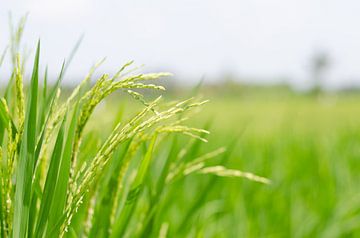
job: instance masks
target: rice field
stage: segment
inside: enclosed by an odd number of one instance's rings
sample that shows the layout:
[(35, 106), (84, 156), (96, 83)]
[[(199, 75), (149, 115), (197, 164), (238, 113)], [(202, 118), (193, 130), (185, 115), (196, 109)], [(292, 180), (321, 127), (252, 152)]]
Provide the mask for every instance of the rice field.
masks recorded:
[[(238, 95), (223, 95), (203, 93), (202, 97), (210, 98), (210, 102), (202, 107), (190, 120), (193, 125), (206, 128), (211, 132), (207, 137), (208, 143), (202, 145), (199, 153), (217, 150), (221, 145), (228, 149), (225, 157), (219, 156), (216, 160), (228, 168), (251, 172), (270, 179), (272, 184), (265, 185), (239, 179), (193, 176), (186, 178), (183, 185), (176, 185), (176, 196), (172, 200), (172, 204), (165, 216), (172, 221), (170, 227), (174, 227), (176, 233), (169, 233), (171, 237), (192, 237), (196, 236), (203, 237), (357, 237), (359, 232), (359, 219), (360, 199), (358, 191), (359, 184), (360, 130), (360, 96), (353, 94), (325, 94), (317, 98), (305, 95), (290, 95), (280, 91), (271, 96), (266, 96), (256, 93), (245, 97)], [(116, 110), (112, 102), (102, 107), (99, 114)], [(125, 114), (135, 107), (131, 104), (127, 108), (121, 110)], [(188, 225), (178, 221), (185, 214)], [(178, 230), (185, 232), (179, 235)]]
[(229, 188), (222, 187), (217, 194), (214, 190), (214, 195), (221, 194), (227, 205), (234, 204), (224, 210), (231, 211), (228, 216), (224, 215), (218, 233), (221, 237), (221, 228), (230, 231), (227, 237), (359, 237), (359, 210), (360, 206), (359, 185), (360, 130), (358, 117), (359, 113), (359, 97), (346, 95), (340, 96), (331, 95), (318, 99), (306, 97), (262, 98), (234, 98), (226, 99), (216, 98), (212, 101), (212, 105), (205, 109), (202, 115), (214, 115), (212, 135), (209, 139), (210, 143), (218, 144), (224, 141), (228, 141), (230, 136), (237, 130), (241, 133), (231, 159), (227, 162), (229, 167), (252, 171), (268, 178), (272, 181), (271, 185), (263, 186), (242, 181), (227, 181)]
[(61, 84), (71, 59), (64, 63), (56, 81), (51, 82), (41, 59), (41, 46), (40, 41), (31, 60), (30, 76), (24, 72), (24, 58), (19, 52), (23, 21), (12, 33), (12, 45), (6, 53), (14, 69), (6, 82), (1, 80), (0, 127), (0, 237), (356, 237), (360, 236), (360, 198), (359, 194), (360, 150), (360, 96), (355, 94), (324, 94), (317, 97), (279, 92), (273, 95), (232, 93), (228, 95), (207, 93), (201, 89), (195, 94), (189, 92), (161, 97), (165, 89), (162, 85), (172, 74), (162, 72), (142, 74), (131, 61), (120, 67), (113, 76), (102, 71), (100, 62), (93, 66), (78, 86), (69, 90)]
[[(49, 83), (47, 67), (41, 77), (41, 45), (38, 41), (33, 62), (32, 72), (29, 78), (25, 72), (26, 61), (19, 51), (25, 17), (11, 33), (9, 57), (13, 67), (8, 80), (3, 84), (0, 108), (0, 184), (0, 236), (6, 237), (129, 237), (168, 236), (170, 224), (176, 217), (166, 217), (167, 212), (172, 210), (177, 201), (182, 201), (178, 188), (183, 186), (187, 192), (186, 177), (193, 175), (241, 178), (264, 184), (270, 184), (269, 179), (251, 173), (225, 167), (222, 163), (215, 163), (218, 156), (227, 156), (224, 146), (214, 150), (200, 151), (202, 145), (208, 142), (207, 137), (209, 131), (205, 128), (191, 126), (187, 124), (194, 112), (208, 102), (193, 97), (174, 101), (162, 100), (161, 95), (154, 98), (143, 95), (147, 91), (165, 91), (164, 87), (157, 82), (160, 78), (172, 76), (167, 72), (141, 74), (131, 61), (121, 66), (113, 76), (102, 72), (99, 77), (93, 75), (101, 65), (103, 60), (93, 66), (80, 84), (68, 94), (62, 92), (62, 82), (70, 60), (63, 63), (55, 83)], [(104, 113), (94, 110), (100, 105), (109, 103), (120, 107), (124, 102), (117, 104), (105, 99), (116, 93), (129, 96), (138, 106), (135, 113), (110, 111)], [(180, 229), (193, 217), (198, 206), (206, 202), (206, 192), (186, 215), (179, 217), (180, 225), (171, 232), (200, 233), (195, 226), (185, 230)], [(104, 123), (103, 117), (111, 118), (112, 123)], [(95, 122), (89, 128), (88, 121)], [(5, 50), (0, 64), (8, 51)]]

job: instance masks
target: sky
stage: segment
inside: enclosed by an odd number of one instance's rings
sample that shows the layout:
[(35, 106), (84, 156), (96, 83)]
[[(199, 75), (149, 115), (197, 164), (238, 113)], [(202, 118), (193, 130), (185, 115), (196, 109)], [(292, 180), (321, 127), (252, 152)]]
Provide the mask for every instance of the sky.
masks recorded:
[(326, 87), (347, 87), (354, 84), (360, 85), (360, 16), (360, 1), (355, 0), (198, 0), (58, 0), (0, 0), (0, 50), (6, 46), (8, 39), (8, 12), (12, 13), (14, 20), (28, 12), (29, 16), (25, 32), (25, 43), (28, 48), (34, 48), (39, 37), (41, 39), (43, 64), (47, 64), (51, 73), (55, 75), (58, 71), (63, 60), (68, 55), (78, 38), (84, 33), (85, 37), (77, 54), (68, 72), (66, 80), (72, 82), (85, 75), (93, 63), (104, 57), (108, 57), (102, 71), (113, 72), (129, 60), (135, 60), (136, 65), (145, 65), (144, 71), (156, 70), (173, 72), (178, 80), (185, 83), (196, 83), (202, 78), (209, 82), (219, 80), (221, 76), (230, 74), (250, 82), (271, 83), (286, 80), (296, 86), (303, 87), (310, 83), (309, 70), (311, 57), (317, 52), (327, 52), (331, 63), (325, 81)]

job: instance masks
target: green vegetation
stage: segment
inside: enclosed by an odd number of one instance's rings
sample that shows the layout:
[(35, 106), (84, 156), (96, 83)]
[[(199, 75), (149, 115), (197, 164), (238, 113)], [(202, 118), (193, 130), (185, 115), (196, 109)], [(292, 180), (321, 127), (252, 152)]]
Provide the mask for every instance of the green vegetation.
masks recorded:
[[(359, 176), (360, 166), (360, 96), (355, 94), (325, 94), (319, 97), (292, 94), (275, 88), (273, 93), (261, 94), (257, 91), (235, 94), (219, 95), (212, 92), (205, 95), (211, 100), (191, 120), (193, 125), (201, 126), (210, 119), (208, 130), (212, 132), (207, 138), (209, 142), (199, 151), (214, 151), (221, 145), (227, 145), (236, 140), (235, 147), (228, 146), (227, 155), (218, 159), (215, 163), (223, 163), (226, 167), (254, 172), (270, 179), (272, 184), (266, 186), (243, 180), (233, 180), (226, 178), (213, 178), (194, 175), (185, 179), (184, 185), (175, 187), (177, 194), (168, 210), (163, 216), (170, 222), (169, 231), (170, 236), (191, 237), (197, 234), (201, 237), (358, 237), (360, 232), (360, 201), (359, 192), (360, 180)], [(101, 114), (115, 110), (114, 103), (109, 103), (99, 110)], [(188, 211), (194, 211), (187, 219), (188, 224), (178, 221), (188, 216)], [(177, 227), (185, 233), (172, 233)], [(133, 106), (128, 106), (125, 111), (129, 112), (133, 111)], [(206, 192), (206, 198), (197, 198)], [(191, 233), (190, 229), (202, 231)], [(201, 92), (207, 92), (206, 87)]]
[[(273, 183), (268, 186), (260, 186), (243, 181), (237, 182), (227, 180), (226, 187), (221, 186), (214, 188), (213, 199), (220, 194), (225, 205), (220, 211), (231, 211), (216, 222), (217, 235), (221, 236), (221, 230), (226, 231), (226, 237), (358, 237), (360, 233), (360, 199), (359, 195), (360, 147), (360, 96), (346, 96), (326, 95), (318, 99), (302, 96), (283, 96), (266, 97), (259, 95), (246, 98), (234, 96), (227, 98), (213, 97), (210, 104), (206, 105), (199, 118), (214, 116), (213, 125), (209, 139), (209, 147), (222, 143), (235, 133), (241, 133), (237, 146), (226, 166), (256, 172), (270, 179)], [(210, 224), (206, 229), (212, 229)]]
[[(145, 90), (162, 91), (164, 87), (148, 82), (170, 75), (166, 73), (142, 74), (132, 68), (132, 61), (126, 64), (114, 75), (103, 74), (91, 85), (91, 80), (96, 69), (101, 65), (102, 61), (94, 66), (78, 87), (65, 97), (61, 97), (61, 84), (69, 63), (64, 63), (54, 85), (48, 85), (47, 69), (42, 74), (40, 41), (36, 49), (29, 85), (25, 87), (25, 63), (18, 53), (25, 21), (21, 19), (18, 27), (11, 31), (10, 55), (13, 66), (13, 71), (7, 84), (2, 89), (4, 93), (0, 103), (0, 233), (1, 237), (120, 237), (229, 236), (234, 230), (221, 229), (224, 217), (236, 215), (233, 210), (236, 203), (225, 201), (235, 195), (228, 180), (218, 180), (219, 177), (239, 177), (267, 186), (271, 182), (266, 178), (225, 166), (235, 146), (236, 138), (220, 145), (228, 145), (226, 149), (218, 145), (214, 149), (207, 145), (208, 130), (187, 126), (190, 117), (207, 102), (192, 98), (181, 101), (163, 102), (160, 97), (151, 100), (141, 94)], [(140, 105), (140, 109), (127, 111), (123, 101), (108, 97), (118, 92), (128, 96)], [(107, 104), (123, 109), (103, 112), (101, 106)], [(200, 125), (208, 129), (209, 125), (206, 118)], [(228, 196), (222, 197), (224, 191)]]
[[(105, 74), (91, 83), (95, 70), (99, 70), (101, 62), (93, 67), (80, 85), (72, 90), (62, 90), (61, 82), (77, 46), (63, 66), (55, 84), (47, 84), (47, 70), (42, 68), (40, 43), (37, 48), (30, 78), (25, 78), (25, 59), (18, 54), (25, 20), (12, 30), (10, 47), (0, 56), (0, 70), (6, 57), (10, 55), (13, 71), (7, 84), (1, 81), (0, 124), (0, 237), (7, 237), (360, 237), (360, 162), (360, 96), (355, 93), (299, 95), (284, 87), (265, 88), (228, 86), (222, 88), (210, 87), (200, 90), (211, 102), (193, 98), (181, 101), (173, 101), (175, 92), (162, 99), (157, 97), (164, 89), (157, 81), (167, 73), (142, 74), (133, 69), (131, 61), (112, 76)], [(240, 171), (250, 171), (261, 176)]]

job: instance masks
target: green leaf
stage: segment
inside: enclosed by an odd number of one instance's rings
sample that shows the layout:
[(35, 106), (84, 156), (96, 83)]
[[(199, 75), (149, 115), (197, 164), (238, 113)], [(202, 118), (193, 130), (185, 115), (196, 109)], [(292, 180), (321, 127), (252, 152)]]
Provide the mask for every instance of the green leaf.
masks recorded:
[(43, 86), (40, 102), (41, 102), (41, 108), (39, 118), (40, 123), (39, 124), (39, 128), (42, 128), (43, 124), (44, 126), (46, 115), (46, 109), (48, 106), (48, 102), (46, 101), (47, 97), (48, 83), (48, 67), (46, 67), (44, 75)]
[(137, 203), (137, 201), (142, 191), (144, 179), (146, 176), (149, 169), (149, 166), (152, 159), (153, 151), (157, 136), (156, 133), (152, 139), (143, 160), (142, 160), (139, 168), (138, 168), (136, 176), (130, 188), (130, 190), (127, 196), (126, 202), (122, 212), (121, 213), (119, 219), (115, 222), (111, 236), (113, 238), (119, 237), (123, 237), (125, 233), (127, 225), (129, 224), (131, 218)]
[(19, 237), (26, 237), (27, 227), (28, 227), (29, 213), (31, 200), (32, 180), (34, 168), (34, 157), (36, 141), (37, 110), (38, 82), (38, 72), (40, 48), (40, 42), (39, 40), (37, 47), (30, 87), (30, 91), (28, 103), (28, 108), (25, 120), (25, 128), (21, 145), (16, 176), (16, 185), (15, 196), (12, 237), (16, 238)]
[(124, 159), (129, 149), (132, 140), (130, 139), (125, 143), (124, 148), (116, 153), (111, 161), (108, 166), (108, 172), (105, 177), (102, 187), (100, 187), (99, 196), (94, 216), (94, 220), (92, 223), (92, 227), (89, 236), (90, 238), (105, 237), (109, 237), (110, 221), (112, 209), (115, 204), (116, 191), (119, 187), (118, 180), (118, 173), (123, 165)]
[[(45, 135), (46, 127), (51, 116), (50, 114), (55, 103), (56, 92), (60, 86), (63, 76), (65, 62), (64, 62), (61, 69), (59, 76), (55, 85), (50, 94), (48, 99), (44, 103), (42, 114), (41, 116), (46, 118), (43, 120), (41, 117), (41, 122), (44, 125), (40, 125), (41, 130), (40, 137), (38, 141), (36, 146), (35, 159), (35, 167), (38, 160)], [(45, 79), (47, 78), (46, 76)]]
[(71, 163), (71, 157), (73, 148), (73, 144), (75, 136), (75, 130), (79, 112), (79, 104), (77, 103), (75, 107), (68, 131), (65, 145), (60, 163), (59, 173), (56, 186), (54, 192), (54, 198), (56, 201), (52, 203), (50, 210), (50, 214), (48, 226), (47, 231), (46, 230), (47, 236), (51, 236), (56, 237), (59, 235), (59, 230), (54, 228), (57, 224), (59, 219), (64, 213), (65, 206), (67, 195), (67, 191), (69, 179)]
[(6, 128), (7, 130), (10, 124), (14, 137), (17, 132), (17, 129), (14, 122), (13, 121), (10, 114), (7, 112), (5, 104), (6, 103), (5, 99), (2, 99), (0, 102), (0, 144), (2, 144), (2, 141), (4, 134)]
[[(4, 213), (6, 212), (4, 208), (5, 206), (4, 207), (3, 194), (3, 189), (1, 185), (0, 187), (0, 235), (1, 237), (5, 237), (5, 226), (3, 221), (5, 220), (4, 217)], [(2, 178), (4, 175), (2, 174), (2, 170), (0, 170), (0, 174)]]
[(164, 165), (160, 172), (160, 175), (157, 182), (154, 195), (151, 197), (149, 213), (148, 211), (147, 216), (142, 233), (142, 236), (145, 236), (151, 234), (151, 232), (155, 218), (155, 215), (159, 209), (158, 203), (163, 193), (165, 186), (166, 177), (168, 176), (170, 168), (171, 163), (175, 160), (177, 155), (178, 155), (179, 150), (178, 143), (178, 138), (175, 134), (171, 143), (169, 153), (166, 160)]
[(9, 125), (9, 120), (8, 115), (6, 111), (5, 106), (3, 103), (3, 101), (0, 101), (0, 146), (2, 143), (5, 131), (5, 129), (7, 129)]
[[(185, 213), (178, 229), (178, 234), (181, 234), (181, 232), (186, 230), (186, 228), (192, 223), (190, 222), (201, 207), (205, 204), (207, 199), (209, 195), (219, 182), (219, 178), (218, 180), (216, 176), (211, 176), (207, 182), (203, 187), (194, 200), (190, 207)], [(220, 161), (219, 164), (226, 164), (226, 163), (229, 159), (237, 143), (239, 137), (235, 137), (227, 147), (226, 151), (222, 156)]]
[(4, 61), (8, 48), (9, 47), (6, 47), (0, 57), (0, 67), (1, 67)]
[(71, 51), (68, 57), (67, 58), (67, 62), (64, 68), (64, 75), (67, 70), (74, 57), (80, 46), (84, 37), (84, 35), (82, 34)]
[(62, 156), (63, 145), (64, 139), (64, 134), (66, 119), (65, 117), (60, 128), (55, 145), (50, 162), (49, 168), (47, 174), (40, 206), (40, 209), (34, 237), (42, 237), (49, 217), (51, 205), (52, 205), (54, 197), (54, 193), (57, 183), (58, 179), (58, 175)]

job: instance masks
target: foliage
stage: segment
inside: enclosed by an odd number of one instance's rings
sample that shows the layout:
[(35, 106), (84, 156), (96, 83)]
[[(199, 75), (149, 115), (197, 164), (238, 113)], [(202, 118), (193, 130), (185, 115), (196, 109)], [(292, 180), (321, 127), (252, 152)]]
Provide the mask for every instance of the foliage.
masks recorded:
[[(206, 141), (207, 130), (190, 127), (184, 124), (194, 109), (202, 106), (207, 101), (198, 101), (192, 98), (178, 102), (162, 103), (161, 97), (149, 101), (136, 89), (155, 90), (165, 90), (161, 85), (147, 83), (171, 74), (165, 73), (142, 74), (128, 68), (132, 66), (130, 62), (121, 67), (115, 75), (102, 74), (92, 86), (91, 81), (96, 69), (101, 65), (102, 61), (95, 65), (81, 83), (65, 100), (61, 100), (61, 83), (64, 77), (68, 63), (64, 63), (55, 84), (51, 87), (47, 81), (47, 69), (42, 81), (40, 75), (40, 41), (37, 45), (29, 87), (25, 88), (23, 82), (25, 64), (18, 53), (25, 20), (21, 20), (19, 27), (12, 32), (10, 52), (13, 65), (13, 70), (0, 105), (0, 158), (1, 164), (0, 219), (1, 237), (85, 237), (104, 237), (165, 236), (168, 232), (175, 235), (181, 228), (172, 220), (165, 220), (167, 207), (173, 203), (179, 193), (178, 186), (184, 186), (186, 175), (205, 174), (226, 177), (241, 177), (263, 183), (270, 183), (267, 179), (249, 173), (214, 165), (208, 165), (209, 161), (225, 152), (223, 148), (200, 155), (198, 150)], [(130, 96), (144, 108), (128, 119), (124, 119), (121, 115), (116, 119), (110, 133), (106, 135), (106, 129), (95, 135), (87, 125), (98, 105), (118, 90)], [(199, 203), (189, 211), (178, 214), (186, 225), (203, 203)], [(195, 231), (191, 228), (182, 230), (182, 236)], [(94, 115), (94, 120), (102, 120), (102, 115)], [(186, 141), (180, 135), (182, 134), (188, 137)], [(206, 190), (199, 196), (205, 196)]]

